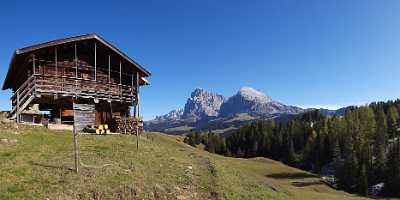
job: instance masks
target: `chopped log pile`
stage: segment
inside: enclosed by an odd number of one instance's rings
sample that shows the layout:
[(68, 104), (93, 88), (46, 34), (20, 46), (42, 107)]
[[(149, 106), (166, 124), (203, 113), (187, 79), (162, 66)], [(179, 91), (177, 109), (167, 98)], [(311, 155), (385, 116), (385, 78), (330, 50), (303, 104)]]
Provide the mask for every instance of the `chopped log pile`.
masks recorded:
[(107, 124), (102, 124), (101, 126), (100, 124), (96, 130), (96, 134), (110, 134), (111, 131), (110, 130)]
[(102, 124), (98, 126), (88, 126), (83, 129), (84, 132), (102, 135), (105, 134), (110, 134), (111, 132), (111, 131), (108, 126), (107, 124)]
[(121, 118), (120, 116), (114, 116), (111, 121), (108, 122), (108, 124), (103, 124), (96, 126), (88, 126), (83, 129), (83, 131), (87, 133), (100, 134), (100, 135), (107, 134), (116, 133), (137, 135), (137, 130), (140, 135), (143, 131), (143, 121), (134, 117), (125, 117)]
[(136, 135), (138, 130), (138, 132), (140, 135), (143, 131), (143, 121), (137, 118), (133, 117), (126, 117), (114, 116), (110, 122), (109, 124), (112, 132), (115, 132), (123, 134), (132, 134)]

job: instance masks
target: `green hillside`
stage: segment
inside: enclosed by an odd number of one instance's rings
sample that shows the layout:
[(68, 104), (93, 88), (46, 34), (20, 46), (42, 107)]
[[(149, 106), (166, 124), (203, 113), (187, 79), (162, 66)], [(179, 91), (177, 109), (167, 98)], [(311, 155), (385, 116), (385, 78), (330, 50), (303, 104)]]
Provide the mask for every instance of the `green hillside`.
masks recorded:
[(358, 199), (359, 197), (335, 190), (321, 183), (317, 177), (312, 174), (286, 166), (278, 162), (263, 158), (253, 159), (243, 159), (229, 158), (216, 155), (188, 146), (182, 142), (182, 138), (158, 133), (145, 133), (140, 139), (140, 149), (136, 150), (136, 140), (134, 136), (120, 135), (97, 136), (91, 135), (85, 135), (79, 136), (82, 162), (86, 165), (94, 165), (90, 167), (82, 167), (79, 174), (73, 173), (72, 134), (67, 131), (52, 131), (39, 127), (33, 127), (17, 126), (13, 124), (2, 123), (0, 130), (0, 139), (14, 139), (18, 141), (0, 143), (0, 199), (149, 199), (335, 199)]

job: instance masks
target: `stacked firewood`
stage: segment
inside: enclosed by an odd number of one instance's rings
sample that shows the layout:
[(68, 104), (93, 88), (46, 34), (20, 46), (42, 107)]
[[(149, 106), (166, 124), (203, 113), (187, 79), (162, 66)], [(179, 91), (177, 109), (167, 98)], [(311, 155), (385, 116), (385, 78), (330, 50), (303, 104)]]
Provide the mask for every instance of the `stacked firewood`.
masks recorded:
[(83, 132), (97, 134), (101, 135), (110, 134), (111, 132), (111, 131), (108, 126), (107, 124), (101, 124), (97, 126), (88, 126), (83, 129)]
[(96, 134), (110, 134), (110, 130), (107, 124), (102, 124), (98, 126), (96, 130)]
[(111, 131), (116, 132), (123, 134), (136, 134), (137, 130), (139, 131), (139, 135), (143, 130), (143, 121), (137, 118), (133, 117), (126, 117), (114, 116), (110, 123), (109, 123)]

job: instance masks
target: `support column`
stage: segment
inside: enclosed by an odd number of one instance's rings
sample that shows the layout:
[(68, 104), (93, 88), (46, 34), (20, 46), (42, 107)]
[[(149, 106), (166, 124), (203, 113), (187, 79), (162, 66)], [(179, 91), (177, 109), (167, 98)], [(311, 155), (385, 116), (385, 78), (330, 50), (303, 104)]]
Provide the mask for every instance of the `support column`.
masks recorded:
[(78, 173), (79, 171), (79, 153), (78, 138), (78, 134), (76, 128), (76, 113), (75, 104), (74, 106), (75, 102), (73, 99), (73, 106), (74, 118), (73, 129), (73, 133), (74, 151), (74, 162), (75, 172)]
[(138, 119), (140, 117), (140, 113), (139, 98), (139, 83), (140, 85), (139, 76), (139, 72), (136, 72), (136, 99), (137, 115)]
[(135, 94), (134, 91), (135, 86), (134, 88), (134, 83), (133, 79), (134, 75), (132, 72), (131, 79), (131, 93), (132, 97), (133, 111), (133, 116), (136, 117), (136, 105), (135, 103), (136, 99), (135, 98), (135, 102), (133, 98)]
[(60, 124), (62, 124), (62, 104), (60, 104), (59, 113), (60, 120)]
[(120, 79), (119, 83), (122, 84), (122, 62), (120, 59), (119, 66), (119, 81)]
[(109, 91), (108, 89), (109, 95), (109, 101), (111, 101), (111, 93), (112, 95), (111, 86), (111, 71), (110, 73), (111, 67), (111, 55), (108, 55), (108, 85)]
[(58, 57), (57, 52), (57, 48), (56, 46), (54, 50), (55, 56), (55, 65), (56, 77), (58, 77)]
[(74, 52), (75, 66), (75, 78), (78, 78), (78, 66), (77, 61), (78, 63), (77, 50), (77, 45), (75, 42), (74, 47)]
[(110, 73), (111, 63), (111, 55), (109, 55), (108, 58), (108, 83), (112, 82), (111, 81), (110, 79), (111, 71)]
[(55, 73), (56, 73), (55, 75), (56, 79), (56, 83), (55, 83), (58, 87), (59, 85), (59, 83), (60, 79), (59, 81), (58, 68), (58, 57), (57, 52), (57, 48), (56, 46), (54, 50), (55, 58), (54, 57), (55, 65)]
[(94, 46), (95, 44), (94, 53), (94, 80), (97, 81), (97, 44), (95, 40)]
[(120, 59), (119, 64), (119, 91), (120, 101), (123, 95), (122, 79), (122, 62)]
[(136, 106), (137, 112), (136, 123), (137, 121), (136, 128), (137, 145), (137, 149), (139, 149), (139, 115), (140, 117), (139, 108), (139, 72), (136, 72)]
[(20, 105), (19, 89), (17, 92), (17, 103), (16, 107), (17, 105), (16, 115), (16, 119), (17, 123), (20, 123), (20, 113), (19, 115), (20, 112), (19, 107), (20, 107), (19, 103)]
[[(74, 51), (75, 67), (75, 97), (77, 97), (77, 92), (78, 82), (77, 77), (78, 79), (78, 67), (77, 60), (78, 62), (77, 50), (77, 45), (75, 42), (74, 47)], [(74, 121), (75, 119), (75, 114), (74, 116)]]
[(36, 72), (35, 70), (36, 66), (36, 63), (35, 54), (33, 54), (32, 57), (33, 67), (32, 65), (33, 69), (33, 73), (35, 76)]

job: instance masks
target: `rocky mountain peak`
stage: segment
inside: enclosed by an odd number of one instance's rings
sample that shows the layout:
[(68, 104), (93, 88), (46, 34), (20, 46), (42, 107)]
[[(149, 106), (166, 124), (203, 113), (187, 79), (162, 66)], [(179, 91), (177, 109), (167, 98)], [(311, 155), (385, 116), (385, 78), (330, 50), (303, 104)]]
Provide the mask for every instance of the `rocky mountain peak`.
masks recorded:
[(191, 94), (191, 97), (187, 99), (182, 117), (186, 119), (190, 119), (195, 121), (203, 118), (204, 117), (208, 117), (217, 116), (220, 108), (225, 99), (224, 96), (219, 94), (206, 91), (200, 88), (196, 88)]
[(243, 113), (245, 113), (254, 117), (267, 116), (273, 114), (295, 114), (303, 112), (303, 109), (293, 106), (283, 104), (273, 100), (262, 92), (259, 91), (250, 87), (242, 87), (237, 93), (225, 101), (224, 96), (219, 94), (207, 91), (201, 88), (195, 88), (191, 93), (185, 104), (184, 109), (177, 109), (170, 112), (168, 114), (156, 117), (155, 121), (175, 121), (180, 120), (188, 122), (195, 122), (201, 120), (207, 120), (211, 117), (225, 117), (234, 116)]
[(242, 87), (237, 93), (237, 94), (229, 98), (221, 107), (219, 115), (221, 117), (233, 116), (242, 113), (246, 113), (252, 116), (267, 116), (273, 114), (296, 114), (304, 111), (303, 109), (293, 106), (289, 106), (273, 100), (269, 97), (263, 93), (259, 91), (249, 87)]
[(201, 94), (203, 93), (208, 93), (208, 92), (201, 88), (195, 88), (191, 93), (191, 98), (195, 98), (195, 97), (203, 95)]
[(237, 94), (238, 95), (242, 96), (245, 99), (251, 101), (256, 101), (260, 102), (265, 103), (271, 102), (272, 100), (271, 98), (267, 96), (263, 93), (253, 88), (249, 87), (242, 87)]

